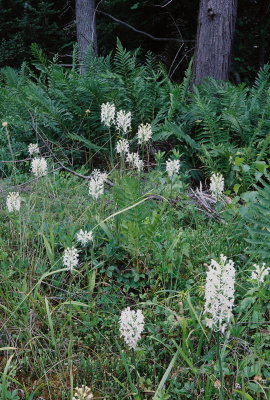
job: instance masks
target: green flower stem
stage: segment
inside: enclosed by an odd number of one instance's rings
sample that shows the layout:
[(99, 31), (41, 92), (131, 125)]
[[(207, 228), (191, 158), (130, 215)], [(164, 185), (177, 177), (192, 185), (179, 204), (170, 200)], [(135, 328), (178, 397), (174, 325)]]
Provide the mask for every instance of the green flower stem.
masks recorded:
[(11, 143), (10, 136), (9, 132), (8, 127), (5, 127), (6, 135), (8, 143), (9, 150), (11, 155), (15, 177), (16, 179), (16, 173), (15, 158), (12, 147)]
[(218, 361), (219, 365), (220, 381), (219, 396), (220, 400), (224, 400), (224, 379), (222, 361), (220, 351), (220, 332), (218, 331), (216, 336), (217, 340), (216, 339), (217, 351)]
[[(72, 358), (73, 344), (72, 322), (72, 306), (71, 301), (72, 301), (71, 297), (72, 281), (72, 275), (71, 275), (70, 279), (69, 290), (69, 303), (70, 301), (69, 308), (69, 314), (68, 312), (69, 320), (69, 339), (68, 354), (69, 366), (70, 386), (70, 400), (73, 400), (73, 391), (74, 387), (73, 372), (73, 362)], [(72, 270), (71, 273), (72, 274)]]

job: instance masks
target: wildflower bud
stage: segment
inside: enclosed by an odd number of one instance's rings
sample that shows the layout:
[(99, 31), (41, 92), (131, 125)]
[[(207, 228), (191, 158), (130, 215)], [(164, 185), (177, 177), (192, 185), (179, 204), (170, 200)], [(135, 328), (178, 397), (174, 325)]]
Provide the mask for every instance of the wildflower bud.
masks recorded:
[(260, 266), (254, 263), (255, 271), (253, 271), (251, 275), (251, 279), (255, 280), (257, 281), (259, 285), (264, 282), (266, 276), (269, 274), (270, 268), (266, 268), (266, 264), (264, 263)]
[(90, 400), (94, 398), (91, 388), (88, 387), (84, 385), (83, 384), (81, 388), (76, 387), (74, 392), (74, 396), (72, 400)]
[(143, 160), (140, 160), (139, 155), (138, 153), (127, 153), (126, 158), (126, 162), (130, 164), (131, 166), (131, 167), (135, 168), (140, 172), (142, 169), (143, 171), (144, 164)]
[(32, 143), (28, 145), (28, 151), (30, 156), (33, 155), (35, 155), (39, 153), (40, 151), (38, 145), (39, 144), (32, 144)]
[(223, 174), (218, 173), (217, 174), (213, 174), (211, 175), (210, 190), (213, 197), (217, 200), (219, 200), (222, 195), (224, 191), (224, 179), (222, 175)]
[(96, 201), (104, 192), (104, 184), (107, 178), (107, 173), (103, 173), (100, 171), (96, 169), (92, 172), (89, 182), (89, 195), (95, 199)]
[(180, 161), (178, 160), (170, 160), (166, 161), (166, 170), (170, 179), (174, 178), (172, 177), (178, 174), (179, 172), (180, 165)]
[(33, 174), (37, 177), (45, 176), (47, 173), (47, 162), (45, 158), (34, 158), (31, 163), (31, 169)]
[(213, 259), (208, 267), (205, 290), (205, 307), (204, 311), (207, 315), (206, 324), (209, 328), (218, 331), (224, 332), (229, 322), (232, 315), (232, 310), (234, 302), (234, 293), (235, 271), (234, 264), (232, 260), (227, 261), (227, 257), (221, 254), (219, 263)]
[(152, 129), (150, 124), (149, 123), (147, 124), (141, 124), (138, 129), (137, 136), (139, 145), (147, 142), (151, 139), (152, 135)]
[(129, 144), (127, 140), (125, 139), (121, 139), (123, 140), (119, 140), (116, 145), (116, 152), (122, 155), (123, 154), (128, 153), (129, 151)]
[(101, 106), (101, 121), (105, 126), (109, 127), (113, 125), (115, 120), (115, 105), (108, 102), (107, 103), (103, 103)]
[(20, 210), (21, 204), (21, 198), (18, 192), (10, 192), (7, 197), (6, 202), (7, 207), (9, 212), (18, 211)]
[(7, 127), (8, 126), (8, 122), (7, 121), (3, 121), (5, 122), (2, 122), (2, 127)]
[(77, 234), (77, 240), (84, 246), (91, 241), (93, 241), (93, 235), (92, 231), (86, 232), (88, 231), (84, 231), (81, 229)]
[(220, 380), (217, 379), (214, 383), (214, 387), (218, 389), (221, 387), (221, 383)]
[(137, 345), (138, 340), (141, 338), (141, 334), (144, 328), (144, 316), (141, 310), (133, 311), (135, 310), (130, 310), (130, 307), (128, 307), (122, 311), (119, 322), (120, 324), (120, 337), (123, 337), (125, 342), (130, 349), (135, 349)]
[(79, 260), (79, 254), (77, 249), (73, 247), (71, 248), (66, 248), (64, 252), (63, 261), (64, 266), (65, 266), (70, 269), (71, 272), (78, 264)]
[(122, 130), (125, 135), (130, 128), (131, 130), (131, 112), (126, 112), (122, 110), (121, 109), (118, 113), (117, 111), (116, 122), (116, 126), (117, 130)]

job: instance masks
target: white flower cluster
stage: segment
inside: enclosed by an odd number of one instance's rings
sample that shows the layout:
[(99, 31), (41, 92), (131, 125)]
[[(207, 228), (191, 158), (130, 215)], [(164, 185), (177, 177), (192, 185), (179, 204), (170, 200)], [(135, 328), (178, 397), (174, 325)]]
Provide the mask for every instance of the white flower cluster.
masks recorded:
[(117, 130), (122, 130), (125, 135), (130, 128), (131, 130), (131, 112), (126, 112), (122, 110), (121, 109), (118, 113), (117, 111), (116, 120), (116, 126)]
[(126, 112), (122, 110), (116, 113), (116, 108), (114, 104), (112, 103), (106, 102), (108, 103), (103, 103), (101, 106), (101, 121), (105, 126), (110, 127), (114, 124), (116, 126), (117, 130), (122, 130), (124, 134), (125, 132), (126, 134), (129, 129), (131, 129), (131, 112)]
[(220, 257), (220, 262), (211, 259), (211, 263), (208, 267), (205, 290), (205, 306), (204, 313), (208, 315), (206, 319), (206, 325), (212, 329), (224, 332), (229, 322), (232, 315), (232, 310), (234, 303), (234, 294), (235, 272), (234, 264), (232, 260), (227, 261), (227, 257), (221, 254)]
[(95, 199), (96, 201), (104, 192), (104, 185), (105, 181), (107, 178), (107, 173), (102, 173), (102, 172), (98, 170), (94, 170), (91, 175), (91, 177), (89, 181), (89, 195)]
[(90, 400), (94, 398), (91, 388), (87, 387), (86, 385), (82, 385), (82, 387), (80, 388), (76, 387), (75, 390), (74, 395), (72, 400)]
[(9, 212), (18, 211), (20, 210), (21, 204), (21, 198), (18, 192), (10, 192), (7, 197), (6, 202), (7, 207)]
[(143, 170), (144, 164), (143, 160), (140, 159), (138, 153), (127, 153), (126, 158), (126, 162), (130, 164), (132, 168), (136, 168), (139, 172)]
[(34, 158), (31, 162), (31, 169), (33, 174), (37, 177), (45, 176), (47, 173), (47, 162), (45, 158)]
[(38, 145), (39, 144), (32, 144), (32, 143), (28, 145), (28, 151), (30, 156), (35, 155), (40, 153), (40, 151)]
[(211, 176), (210, 185), (210, 191), (213, 197), (217, 200), (220, 198), (224, 191), (224, 179), (222, 174), (218, 173), (217, 174), (213, 173)]
[(138, 340), (141, 338), (141, 334), (144, 328), (144, 316), (141, 310), (133, 311), (135, 310), (130, 310), (130, 307), (128, 307), (122, 311), (119, 322), (120, 326), (120, 337), (123, 337), (125, 342), (130, 349), (135, 349), (137, 345)]
[(101, 180), (105, 181), (108, 177), (108, 174), (106, 172), (102, 172), (99, 170), (98, 169), (94, 169), (91, 174), (91, 178), (95, 179), (96, 180)]
[(103, 103), (101, 106), (101, 121), (105, 126), (109, 127), (113, 125), (115, 121), (115, 105), (108, 102), (107, 103)]
[(253, 271), (251, 275), (251, 279), (259, 281), (258, 282), (258, 284), (263, 283), (266, 276), (269, 274), (270, 268), (266, 268), (265, 263), (263, 263), (262, 266), (255, 264), (254, 263), (255, 271)]
[(148, 142), (151, 139), (152, 135), (152, 129), (150, 124), (148, 123), (146, 124), (140, 124), (138, 129), (137, 136), (139, 145), (140, 144)]
[(92, 231), (84, 231), (81, 229), (77, 234), (77, 238), (78, 242), (79, 242), (84, 246), (91, 241), (93, 241), (93, 235)]
[(79, 255), (78, 250), (74, 247), (70, 248), (66, 248), (64, 251), (63, 262), (64, 266), (65, 266), (70, 269), (71, 272), (78, 264), (79, 259)]
[(173, 179), (172, 178), (179, 173), (180, 165), (180, 161), (178, 160), (170, 160), (166, 161), (166, 170), (168, 174), (169, 178)]
[(116, 145), (116, 152), (122, 155), (129, 152), (129, 144), (127, 140), (126, 139), (122, 139), (118, 141)]

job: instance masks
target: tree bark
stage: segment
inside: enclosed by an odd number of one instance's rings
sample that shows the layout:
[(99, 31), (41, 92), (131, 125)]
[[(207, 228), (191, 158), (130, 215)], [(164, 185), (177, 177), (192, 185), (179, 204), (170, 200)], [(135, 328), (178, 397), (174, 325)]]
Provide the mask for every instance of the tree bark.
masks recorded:
[(94, 54), (97, 54), (97, 46), (96, 23), (96, 17), (95, 4), (95, 0), (76, 0), (76, 19), (77, 39), (79, 51), (79, 59), (81, 66), (81, 73), (85, 73), (85, 69), (84, 62), (88, 47), (92, 46)]
[(227, 80), (229, 77), (234, 31), (237, 11), (237, 0), (201, 0), (200, 3), (195, 54), (195, 59), (193, 71), (193, 84), (197, 84), (201, 83), (202, 79), (206, 77), (212, 77), (218, 80)]

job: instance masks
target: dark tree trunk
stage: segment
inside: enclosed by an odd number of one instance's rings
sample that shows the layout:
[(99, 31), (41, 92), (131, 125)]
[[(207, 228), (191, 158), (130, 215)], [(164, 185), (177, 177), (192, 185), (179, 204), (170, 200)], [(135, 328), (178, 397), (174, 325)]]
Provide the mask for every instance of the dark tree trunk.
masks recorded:
[(81, 73), (85, 72), (84, 62), (88, 47), (92, 46), (95, 55), (97, 52), (97, 40), (96, 31), (95, 4), (95, 0), (76, 0), (76, 19), (77, 39), (79, 51), (79, 58), (81, 66)]
[(212, 77), (218, 80), (227, 80), (229, 76), (233, 40), (237, 8), (237, 0), (201, 0), (199, 13), (194, 67), (193, 72), (193, 83), (198, 84), (206, 77)]

